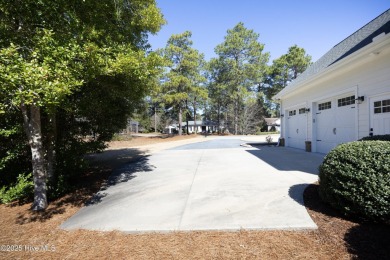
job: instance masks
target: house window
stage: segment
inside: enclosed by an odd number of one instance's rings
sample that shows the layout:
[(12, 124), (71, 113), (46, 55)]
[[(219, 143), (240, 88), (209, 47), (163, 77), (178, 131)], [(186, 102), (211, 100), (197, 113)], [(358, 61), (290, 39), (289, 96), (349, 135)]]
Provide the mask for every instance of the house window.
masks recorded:
[(390, 99), (388, 99), (386, 100), (378, 101), (374, 102), (374, 112), (375, 114), (382, 113), (386, 113), (390, 112)]
[(346, 106), (350, 105), (355, 104), (355, 95), (347, 97), (339, 99), (338, 100), (338, 107)]
[(304, 108), (300, 108), (299, 110), (299, 114), (305, 114), (306, 113), (306, 109)]
[(330, 102), (326, 102), (318, 104), (318, 109), (319, 111), (329, 109), (331, 109), (331, 102), (329, 101)]
[(289, 116), (292, 116), (296, 115), (296, 110), (293, 110), (289, 111)]

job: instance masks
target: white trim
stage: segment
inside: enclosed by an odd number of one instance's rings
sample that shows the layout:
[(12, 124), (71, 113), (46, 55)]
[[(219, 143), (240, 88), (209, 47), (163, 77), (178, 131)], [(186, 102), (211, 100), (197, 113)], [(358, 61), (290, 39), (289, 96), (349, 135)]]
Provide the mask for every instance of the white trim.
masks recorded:
[(301, 109), (303, 105), (306, 109), (306, 107), (308, 102), (306, 101), (295, 105), (290, 106), (285, 108), (285, 110), (288, 110), (302, 106), (301, 107)]
[(312, 152), (317, 152), (317, 124), (317, 117), (316, 119), (315, 114), (317, 111), (317, 102), (311, 102), (311, 119), (310, 123), (312, 128), (311, 131), (312, 132), (311, 135), (312, 136), (311, 140)]
[(326, 100), (332, 99), (339, 96), (349, 93), (356, 93), (356, 89), (357, 85), (353, 86), (355, 87), (352, 87), (336, 92), (311, 100), (313, 102), (325, 101)]
[(375, 98), (382, 96), (390, 95), (390, 92), (386, 92), (382, 93), (373, 95), (371, 95), (367, 97), (368, 99)]
[(383, 99), (390, 98), (390, 92), (384, 92), (384, 93), (373, 95), (368, 97), (367, 100), (368, 104), (369, 116), (369, 133), (372, 133), (371, 129), (373, 129), (373, 119), (374, 111), (372, 101), (376, 99), (380, 99), (379, 100), (383, 98)]

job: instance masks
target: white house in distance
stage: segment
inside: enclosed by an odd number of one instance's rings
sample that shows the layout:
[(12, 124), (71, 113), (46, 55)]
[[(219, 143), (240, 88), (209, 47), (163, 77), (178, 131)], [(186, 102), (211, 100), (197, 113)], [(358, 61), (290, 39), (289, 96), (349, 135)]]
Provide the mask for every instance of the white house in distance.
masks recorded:
[(281, 136), (284, 140), (286, 146), (305, 149), (306, 144), (311, 145), (311, 151), (315, 152), (326, 153), (339, 144), (360, 139), (365, 136), (374, 135), (390, 134), (390, 9), (389, 9), (335, 46), (273, 98), (280, 102), (282, 119), (281, 126)]
[(267, 125), (267, 129), (269, 133), (270, 132), (273, 130), (274, 127), (274, 131), (276, 131), (280, 132), (280, 126), (281, 122), (280, 118), (264, 118), (265, 121)]
[[(214, 132), (218, 130), (218, 125), (214, 122), (206, 120), (207, 121), (196, 121), (196, 125), (194, 121), (188, 121), (188, 132), (191, 133), (195, 133), (195, 129), (197, 133), (207, 132), (208, 133)], [(186, 129), (187, 123), (185, 122), (183, 122), (183, 129)]]
[[(210, 133), (218, 131), (218, 124), (212, 121), (204, 120), (202, 121), (196, 121), (196, 125), (194, 121), (188, 121), (188, 132), (191, 133), (195, 133), (195, 129), (197, 133), (202, 133), (207, 132), (205, 133)], [(164, 132), (170, 134), (171, 134), (175, 131), (177, 132), (179, 129), (179, 125), (176, 123), (165, 128)], [(182, 129), (185, 130), (187, 129), (187, 124), (185, 120), (182, 124)]]

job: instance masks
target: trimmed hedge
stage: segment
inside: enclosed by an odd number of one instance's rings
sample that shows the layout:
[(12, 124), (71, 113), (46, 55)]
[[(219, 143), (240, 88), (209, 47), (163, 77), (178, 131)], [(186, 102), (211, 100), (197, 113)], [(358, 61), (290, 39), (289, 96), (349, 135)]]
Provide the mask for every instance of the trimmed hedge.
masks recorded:
[(358, 217), (358, 218), (378, 222), (390, 223), (390, 142), (384, 141), (359, 141), (339, 145), (327, 154), (323, 162), (319, 168), (319, 189), (320, 197), (326, 202), (346, 215)]
[(358, 141), (376, 141), (374, 140), (381, 141), (390, 141), (390, 135), (377, 135), (373, 136), (370, 136), (364, 137)]

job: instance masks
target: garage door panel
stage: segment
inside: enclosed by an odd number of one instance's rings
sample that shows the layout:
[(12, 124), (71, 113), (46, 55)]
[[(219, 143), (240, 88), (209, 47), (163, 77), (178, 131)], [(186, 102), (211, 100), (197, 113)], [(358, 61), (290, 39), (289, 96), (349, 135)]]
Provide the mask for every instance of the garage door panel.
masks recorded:
[(340, 127), (338, 128), (337, 129), (337, 139), (338, 143), (344, 143), (348, 142), (355, 141), (354, 128), (352, 127)]
[(317, 152), (322, 153), (327, 153), (331, 150), (335, 148), (338, 145), (334, 142), (317, 142)]
[(336, 117), (336, 133), (337, 137), (336, 139), (338, 143), (344, 143), (352, 141), (356, 140), (355, 139), (355, 119), (356, 121), (355, 114), (355, 109), (356, 105), (351, 105), (353, 106), (337, 107), (335, 113)]
[(390, 134), (390, 116), (389, 114), (389, 118), (377, 118), (373, 120), (373, 134), (376, 135), (381, 135)]
[(355, 140), (355, 104), (348, 105), (344, 106), (337, 106), (337, 99), (333, 99), (335, 100), (324, 102), (319, 104), (323, 104), (331, 102), (331, 106), (326, 107), (325, 110), (320, 111), (316, 114), (317, 118), (317, 151), (321, 153), (327, 153), (334, 148), (339, 144)]
[[(287, 120), (288, 122), (288, 136), (287, 134), (288, 142), (288, 146), (294, 148), (305, 149), (305, 143), (307, 135), (307, 119), (306, 114), (299, 114), (299, 113), (292, 116), (289, 116)], [(297, 108), (296, 112), (299, 111)]]
[(381, 135), (390, 134), (390, 100), (390, 95), (383, 95), (383, 96), (376, 98), (374, 98), (370, 100), (371, 106), (371, 125), (373, 130), (373, 134), (376, 135)]
[(322, 142), (334, 142), (335, 140), (335, 135), (333, 131), (334, 131), (335, 122), (334, 113), (333, 114), (331, 110), (325, 110), (327, 111), (322, 111), (317, 113), (317, 141)]
[(384, 134), (390, 134), (390, 118), (385, 118), (384, 121)]

